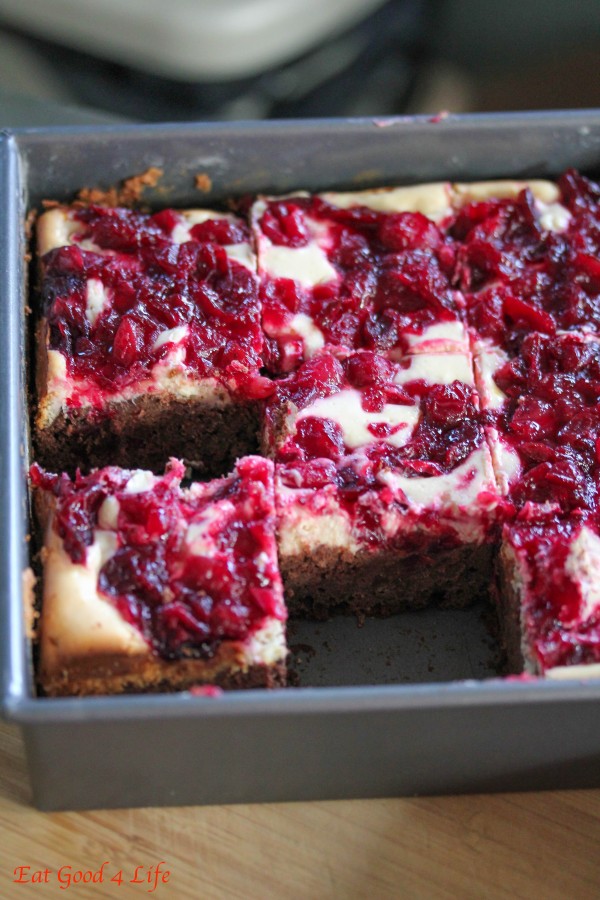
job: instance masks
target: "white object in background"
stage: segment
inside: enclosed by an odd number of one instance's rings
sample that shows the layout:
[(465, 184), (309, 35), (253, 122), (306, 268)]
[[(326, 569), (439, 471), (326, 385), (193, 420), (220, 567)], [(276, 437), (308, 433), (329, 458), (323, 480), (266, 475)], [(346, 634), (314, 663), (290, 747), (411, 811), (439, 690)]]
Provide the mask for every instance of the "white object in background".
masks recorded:
[(383, 4), (384, 0), (167, 0), (0, 0), (0, 20), (36, 36), (157, 75), (190, 81), (222, 80), (249, 77), (293, 59), (325, 40), (356, 24), (372, 11)]

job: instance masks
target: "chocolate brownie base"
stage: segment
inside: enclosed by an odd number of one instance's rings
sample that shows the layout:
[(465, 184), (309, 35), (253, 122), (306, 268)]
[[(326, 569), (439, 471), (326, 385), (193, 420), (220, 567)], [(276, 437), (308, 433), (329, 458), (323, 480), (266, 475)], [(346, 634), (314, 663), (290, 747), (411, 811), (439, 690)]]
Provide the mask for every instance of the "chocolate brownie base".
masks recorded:
[(400, 556), (392, 551), (376, 554), (365, 552), (350, 554), (323, 547), (308, 557), (298, 556), (280, 560), (289, 612), (291, 616), (325, 619), (338, 612), (385, 616), (411, 609), (418, 609), (434, 603), (443, 608), (464, 608), (477, 600), (488, 596), (493, 550), (492, 545), (469, 545), (437, 552), (430, 557)]
[(94, 412), (87, 408), (62, 411), (50, 426), (36, 430), (36, 459), (43, 466), (53, 471), (66, 471), (72, 475), (77, 468), (84, 471), (109, 464), (129, 468), (146, 468), (158, 473), (163, 471), (166, 461), (173, 456), (181, 458), (204, 478), (217, 477), (230, 470), (238, 458), (256, 452), (258, 444), (258, 405), (250, 402), (213, 406), (196, 399), (144, 395), (133, 399), (111, 404), (105, 410)]
[(499, 639), (501, 647), (506, 656), (507, 669), (510, 674), (521, 674), (528, 669), (523, 650), (523, 631), (521, 617), (521, 599), (518, 585), (516, 563), (513, 555), (504, 544), (495, 561), (494, 571), (495, 575), (492, 590), (492, 596), (497, 614)]
[(148, 693), (165, 693), (182, 691), (199, 686), (219, 687), (225, 690), (284, 687), (287, 683), (286, 665), (284, 661), (269, 666), (262, 664), (253, 665), (246, 669), (224, 669), (215, 673), (194, 659), (174, 662), (143, 662), (138, 665), (130, 665), (124, 672), (122, 662), (115, 659), (113, 663), (105, 659), (99, 660), (91, 656), (82, 663), (70, 662), (68, 668), (54, 673), (48, 678), (41, 677), (41, 690), (45, 696), (79, 696)]

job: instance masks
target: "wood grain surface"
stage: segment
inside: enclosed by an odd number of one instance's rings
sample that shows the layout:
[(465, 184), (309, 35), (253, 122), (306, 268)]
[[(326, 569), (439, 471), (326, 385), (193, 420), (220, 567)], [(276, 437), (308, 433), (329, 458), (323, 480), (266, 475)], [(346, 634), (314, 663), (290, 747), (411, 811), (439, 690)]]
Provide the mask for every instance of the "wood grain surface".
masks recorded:
[[(131, 898), (135, 897), (262, 900), (266, 898), (325, 900), (329, 898), (524, 898), (535, 900), (600, 899), (600, 790), (568, 792), (282, 804), (99, 811), (80, 813), (40, 813), (31, 807), (22, 744), (16, 728), (0, 723), (0, 898)], [(97, 883), (67, 883), (78, 872), (99, 873)], [(14, 871), (23, 866), (23, 883), (14, 883)], [(155, 867), (162, 862), (157, 885)]]

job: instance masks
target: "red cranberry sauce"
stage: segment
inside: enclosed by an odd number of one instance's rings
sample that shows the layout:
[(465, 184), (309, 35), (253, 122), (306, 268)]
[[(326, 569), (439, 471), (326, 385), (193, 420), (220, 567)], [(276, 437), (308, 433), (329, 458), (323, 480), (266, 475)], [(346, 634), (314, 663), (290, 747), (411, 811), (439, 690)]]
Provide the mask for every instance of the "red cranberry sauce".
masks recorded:
[(278, 247), (301, 248), (316, 240), (339, 277), (310, 288), (288, 278), (263, 276), (261, 288), (263, 323), (267, 345), (267, 364), (274, 373), (291, 372), (308, 354), (302, 338), (293, 332), (290, 321), (298, 312), (308, 316), (323, 335), (325, 344), (352, 349), (370, 349), (385, 353), (407, 349), (407, 334), (420, 334), (430, 324), (457, 320), (460, 297), (451, 287), (450, 278), (455, 262), (454, 245), (435, 224), (420, 213), (382, 213), (363, 207), (340, 209), (315, 196), (269, 201), (258, 225), (260, 232)]
[(522, 191), (516, 199), (491, 200), (469, 204), (459, 211), (447, 225), (449, 234), (458, 244), (454, 283), (467, 295), (467, 319), (479, 336), (490, 339), (510, 351), (517, 350), (523, 337), (532, 331), (553, 334), (556, 330), (600, 332), (600, 186), (570, 170), (559, 180), (560, 202), (571, 214), (561, 231), (544, 230), (533, 196), (529, 190)]
[[(112, 394), (151, 376), (152, 368), (174, 350), (174, 338), (154, 344), (168, 329), (187, 329), (176, 333), (182, 349), (182, 364), (197, 377), (213, 377), (247, 397), (263, 396), (271, 387), (258, 373), (262, 349), (257, 278), (247, 268), (228, 256), (224, 245), (249, 240), (246, 225), (224, 219), (210, 220), (191, 226), (190, 239), (180, 244), (172, 240), (173, 229), (184, 222), (182, 215), (168, 209), (151, 216), (125, 209), (107, 209), (93, 206), (74, 213), (81, 227), (73, 245), (53, 250), (43, 257), (43, 303), (49, 326), (50, 347), (66, 356), (68, 375), (89, 384), (90, 402), (101, 400), (102, 393)], [(88, 308), (88, 284), (92, 278), (101, 283), (105, 299), (92, 316)]]
[(586, 340), (574, 335), (546, 336), (534, 334), (524, 338), (520, 354), (505, 364), (495, 375), (495, 381), (508, 398), (499, 411), (487, 414), (508, 444), (518, 452), (524, 472), (512, 487), (511, 498), (519, 507), (528, 502), (557, 504), (562, 511), (593, 510), (597, 507), (600, 470), (600, 343)]
[(571, 517), (567, 519), (557, 518), (554, 522), (520, 523), (505, 529), (504, 538), (513, 549), (519, 561), (522, 576), (526, 583), (526, 594), (523, 606), (523, 614), (526, 634), (531, 651), (542, 672), (555, 666), (600, 662), (600, 609), (588, 608), (583, 591), (585, 587), (570, 568), (568, 562), (570, 550), (583, 525), (598, 535), (598, 526), (589, 518)]
[[(306, 361), (295, 374), (278, 382), (274, 396), (267, 406), (267, 440), (281, 469), (283, 481), (289, 486), (317, 488), (333, 482), (349, 499), (368, 489), (381, 489), (380, 473), (391, 470), (407, 476), (426, 477), (447, 473), (465, 461), (483, 442), (481, 417), (474, 388), (456, 379), (449, 384), (429, 383), (422, 378), (399, 384), (393, 378), (412, 361), (409, 356), (403, 363), (395, 363), (370, 351), (359, 351), (342, 358), (326, 353)], [(288, 433), (285, 420), (288, 411), (307, 409), (321, 398), (331, 397), (352, 389), (358, 393), (363, 412), (375, 414), (373, 422), (367, 425), (369, 436), (363, 445), (349, 447), (345, 442), (343, 429), (336, 419), (315, 415), (299, 416), (292, 433)], [(406, 408), (409, 432), (400, 447), (389, 441), (402, 429), (407, 432), (401, 416), (390, 415), (389, 407)]]
[[(210, 657), (223, 640), (244, 640), (271, 617), (284, 621), (286, 614), (276, 556), (274, 529), (273, 464), (262, 458), (248, 456), (239, 462), (232, 476), (205, 484), (196, 483), (186, 491), (179, 486), (185, 470), (182, 464), (172, 460), (163, 477), (153, 478), (152, 488), (131, 493), (126, 485), (135, 472), (109, 467), (84, 476), (78, 473), (73, 482), (65, 475), (50, 475), (34, 465), (30, 471), (33, 485), (53, 493), (56, 500), (55, 529), (73, 563), (85, 564), (87, 548), (93, 543), (101, 506), (109, 496), (118, 500), (117, 550), (100, 570), (97, 589), (114, 603), (124, 619), (139, 629), (153, 649), (164, 658)], [(193, 529), (200, 535), (195, 547)]]

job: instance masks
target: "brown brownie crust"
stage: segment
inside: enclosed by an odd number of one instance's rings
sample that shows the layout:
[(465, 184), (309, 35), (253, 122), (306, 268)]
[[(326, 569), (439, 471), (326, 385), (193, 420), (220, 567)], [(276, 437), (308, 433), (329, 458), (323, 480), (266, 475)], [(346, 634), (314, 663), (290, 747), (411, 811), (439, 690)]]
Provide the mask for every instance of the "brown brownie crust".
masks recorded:
[(34, 431), (34, 445), (37, 462), (52, 471), (65, 471), (72, 475), (78, 467), (83, 471), (109, 464), (129, 468), (146, 468), (161, 473), (168, 459), (175, 456), (182, 459), (204, 478), (218, 477), (232, 468), (238, 458), (258, 452), (259, 401), (242, 401), (230, 398), (225, 388), (208, 386), (205, 395), (187, 397), (165, 390), (153, 394), (140, 393), (128, 398), (109, 401), (99, 410), (89, 406), (64, 408), (53, 418), (49, 411), (53, 396), (48, 390), (48, 332), (46, 320), (41, 320), (37, 327), (36, 391), (39, 399)]
[(216, 686), (226, 690), (238, 689), (282, 687), (286, 685), (286, 663), (282, 661), (270, 665), (258, 664), (236, 668), (236, 654), (234, 649), (220, 649), (215, 660), (189, 660), (167, 661), (153, 658), (111, 657), (90, 654), (83, 659), (71, 659), (65, 667), (51, 672), (40, 671), (40, 687), (46, 696), (71, 696), (110, 695), (128, 693), (178, 692), (202, 685)]
[(435, 603), (441, 607), (463, 608), (488, 595), (493, 547), (488, 545), (468, 545), (437, 552), (429, 557), (411, 555), (402, 557), (396, 550), (377, 553), (361, 551), (355, 554), (322, 547), (309, 556), (283, 557), (280, 562), (290, 615), (324, 619), (337, 612), (387, 616), (409, 609), (417, 609)]
[[(50, 349), (48, 321), (42, 316), (36, 326), (36, 391), (38, 399), (34, 443), (37, 462), (51, 470), (72, 472), (110, 465), (161, 471), (171, 455), (182, 459), (202, 477), (211, 478), (230, 471), (238, 457), (256, 452), (258, 448), (259, 401), (234, 397), (228, 387), (212, 378), (190, 378), (176, 368), (161, 375), (165, 383), (141, 384), (138, 390), (125, 388), (123, 395), (106, 398), (100, 407), (90, 405), (72, 406), (67, 402), (71, 384), (65, 373), (67, 396), (63, 396), (62, 374), (55, 371), (63, 354)], [(37, 221), (37, 246), (40, 277), (43, 278), (43, 257), (50, 250), (73, 243), (73, 236), (83, 228), (70, 214), (74, 207), (57, 207), (44, 213)], [(204, 210), (181, 210), (184, 219), (206, 213), (222, 218), (227, 214)], [(126, 186), (155, 183), (152, 179), (159, 170), (148, 170), (155, 174), (147, 181), (147, 174), (128, 180)]]
[(238, 458), (256, 452), (258, 444), (259, 404), (250, 402), (213, 406), (201, 399), (164, 395), (140, 395), (131, 399), (110, 403), (101, 411), (93, 411), (89, 408), (63, 410), (49, 426), (37, 429), (35, 440), (36, 458), (41, 465), (53, 471), (66, 471), (71, 474), (78, 468), (84, 471), (109, 464), (129, 468), (146, 468), (160, 473), (171, 456), (181, 458), (204, 477), (217, 477), (230, 470)]
[(521, 582), (516, 558), (504, 542), (495, 561), (495, 575), (492, 593), (495, 604), (499, 628), (499, 635), (501, 646), (506, 656), (508, 670), (512, 674), (521, 674), (526, 671), (537, 672), (533, 663), (528, 666), (524, 653), (523, 647), (524, 633), (521, 614), (522, 604), (522, 597), (519, 588)]

